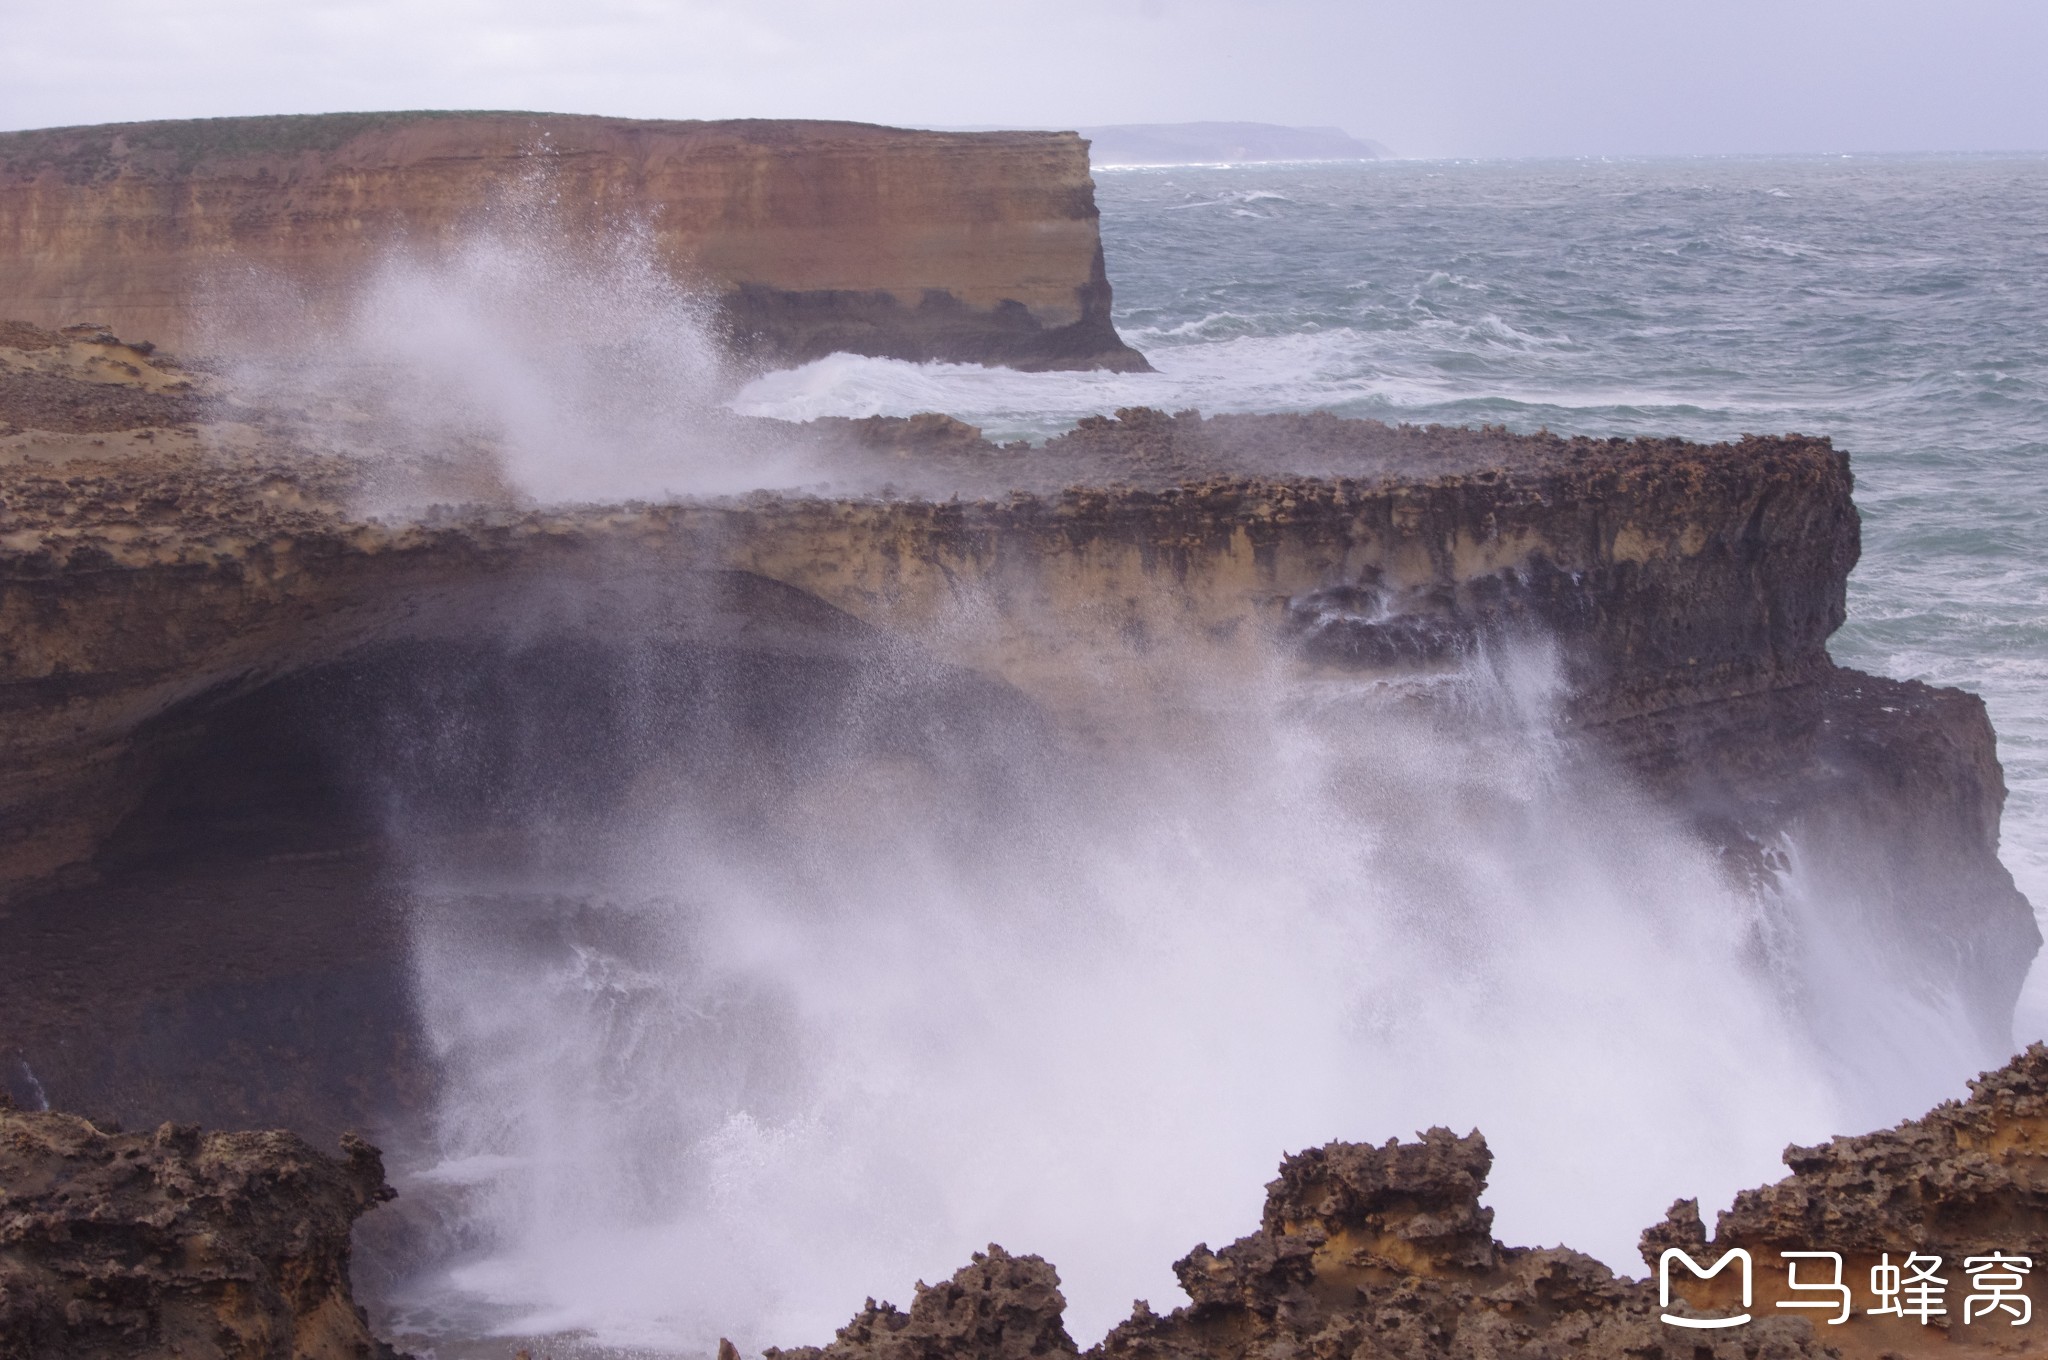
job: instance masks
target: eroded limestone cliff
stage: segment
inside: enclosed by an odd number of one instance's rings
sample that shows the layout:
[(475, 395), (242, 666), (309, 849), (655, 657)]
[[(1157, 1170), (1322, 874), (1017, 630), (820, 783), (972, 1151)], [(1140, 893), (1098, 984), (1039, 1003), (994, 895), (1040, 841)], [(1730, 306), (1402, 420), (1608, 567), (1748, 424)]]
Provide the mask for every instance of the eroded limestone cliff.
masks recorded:
[[(411, 686), (545, 684), (578, 718), (550, 725), (546, 767), (598, 771), (611, 783), (576, 792), (593, 809), (651, 772), (651, 754), (689, 736), (634, 727), (613, 698), (637, 674), (619, 639), (652, 640), (674, 712), (693, 712), (706, 673), (745, 677), (740, 726), (770, 738), (803, 718), (806, 688), (914, 648), (928, 660), (912, 699), (955, 715), (1031, 713), (1109, 743), (1196, 678), (1265, 664), (1396, 672), (1448, 665), (1497, 639), (1538, 639), (1557, 649), (1569, 685), (1568, 718), (1592, 758), (1622, 762), (1724, 854), (1731, 873), (1768, 882), (1798, 836), (1811, 874), (1914, 949), (1912, 978), (1962, 1002), (1987, 1049), (1999, 1051), (2038, 933), (1995, 852), (2003, 786), (1983, 705), (1971, 695), (1846, 672), (1827, 659), (1859, 541), (1846, 457), (1822, 440), (1598, 441), (1303, 417), (1217, 417), (1125, 410), (1037, 448), (997, 447), (945, 417), (788, 425), (728, 420), (719, 436), (823, 471), (784, 492), (597, 506), (535, 506), (474, 469), (405, 471), (462, 487), (462, 503), (372, 514), (393, 471), (326, 450), (290, 412), (244, 404), (224, 382), (96, 333), (17, 330), (0, 354), (5, 504), (0, 539), (0, 874), (23, 967), (0, 1034), (65, 1104), (141, 1119), (284, 1122), (321, 1136), (419, 1103), (429, 1081), (407, 1025), (400, 933), (386, 911), (379, 823), (349, 801), (346, 753), (367, 751), (376, 705)], [(502, 792), (514, 772), (488, 767), (492, 712), (463, 710), (485, 761), (466, 776)]]
[(233, 118), (0, 133), (0, 314), (57, 326), (93, 320), (130, 337), (201, 353), (218, 339), (207, 324), (235, 324), (229, 285), (264, 277), (331, 317), (378, 259), (393, 250), (434, 251), (478, 226), (484, 214), (546, 207), (542, 233), (565, 249), (601, 233), (643, 229), (658, 261), (680, 279), (716, 292), (734, 345), (775, 362), (799, 362), (834, 351), (1039, 368), (1146, 367), (1113, 330), (1085, 142), (1072, 133), (944, 133), (801, 121), (662, 122), (526, 113), (397, 113)]

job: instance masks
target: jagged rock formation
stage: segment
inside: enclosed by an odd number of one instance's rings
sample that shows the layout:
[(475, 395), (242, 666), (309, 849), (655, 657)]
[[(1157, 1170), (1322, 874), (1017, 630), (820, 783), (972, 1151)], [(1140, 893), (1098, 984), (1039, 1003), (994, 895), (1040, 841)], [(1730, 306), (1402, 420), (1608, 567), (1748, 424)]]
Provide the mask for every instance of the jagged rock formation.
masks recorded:
[(909, 1312), (870, 1300), (827, 1347), (767, 1348), (764, 1360), (955, 1360), (1041, 1360), (1075, 1356), (1077, 1348), (1063, 1325), (1064, 1302), (1056, 1271), (1040, 1257), (1011, 1255), (995, 1244), (937, 1287), (918, 1283)]
[(92, 320), (129, 337), (203, 353), (208, 307), (223, 305), (222, 279), (266, 273), (331, 313), (384, 251), (446, 246), (492, 208), (519, 207), (521, 192), (549, 204), (543, 230), (566, 248), (608, 228), (644, 226), (658, 259), (678, 277), (716, 292), (734, 345), (773, 362), (800, 362), (833, 351), (1038, 368), (1147, 367), (1114, 333), (1085, 143), (1071, 132), (938, 133), (802, 121), (660, 122), (528, 113), (389, 113), (229, 118), (0, 133), (0, 313), (54, 326)]
[(17, 1112), (0, 1100), (0, 1357), (10, 1360), (147, 1360), (175, 1356), (190, 1360), (399, 1360), (373, 1336), (349, 1289), (350, 1229), (356, 1217), (389, 1196), (378, 1151), (359, 1140), (344, 1140), (342, 1158), (321, 1155), (291, 1133), (201, 1133), (196, 1127), (167, 1124), (150, 1133), (113, 1132), (70, 1114)]
[[(1463, 1360), (1570, 1355), (1593, 1360), (1787, 1360), (1791, 1357), (2015, 1356), (2041, 1349), (2010, 1310), (1962, 1322), (1965, 1257), (1997, 1251), (2041, 1261), (2048, 1236), (2048, 1049), (2036, 1044), (2004, 1068), (1972, 1082), (1973, 1096), (1891, 1130), (1785, 1152), (1791, 1178), (1739, 1196), (1709, 1245), (1691, 1200), (1642, 1236), (1648, 1279), (1619, 1278), (1602, 1263), (1567, 1248), (1510, 1248), (1491, 1237), (1492, 1212), (1480, 1203), (1492, 1157), (1482, 1136), (1432, 1128), (1412, 1143), (1332, 1144), (1288, 1157), (1270, 1186), (1260, 1229), (1217, 1252), (1199, 1245), (1174, 1268), (1191, 1302), (1162, 1317), (1145, 1303), (1086, 1354), (1092, 1360), (1215, 1360), (1306, 1355), (1364, 1360)], [(1012, 1360), (1024, 1356), (1070, 1356), (1054, 1270), (1036, 1257), (1012, 1257), (993, 1246), (941, 1287), (920, 1287), (910, 1314), (871, 1301), (829, 1347), (767, 1352), (771, 1360)], [(1947, 1314), (1928, 1326), (1917, 1319), (1873, 1315), (1868, 1269), (1883, 1252), (1940, 1254), (1951, 1285)], [(1817, 1293), (1787, 1289), (1784, 1250), (1841, 1252), (1852, 1315), (1837, 1325), (1835, 1308), (1807, 1309)], [(1736, 1246), (1753, 1254), (1752, 1302), (1743, 1309), (1735, 1267), (1702, 1281), (1676, 1266), (1670, 1305), (1659, 1300), (1658, 1262), (1669, 1246), (1690, 1252), (1704, 1269)], [(1664, 1322), (1664, 1315), (1716, 1320), (1748, 1312), (1753, 1320), (1730, 1328), (1687, 1328)], [(1827, 1277), (1828, 1267), (1801, 1262), (1802, 1287)]]
[[(2004, 1048), (2012, 1002), (2039, 937), (1995, 850), (2003, 786), (1982, 704), (1971, 695), (1844, 672), (1827, 659), (1858, 537), (1846, 458), (1823, 440), (1599, 441), (1292, 416), (1205, 418), (1140, 410), (1092, 420), (1040, 449), (999, 448), (944, 417), (786, 425), (733, 421), (724, 435), (828, 469), (826, 489), (602, 507), (534, 507), (481, 473), (456, 487), (464, 508), (375, 517), (359, 508), (374, 468), (323, 449), (288, 412), (243, 406), (222, 383), (100, 334), (17, 331), (1, 353), (0, 454), (0, 874), (27, 967), (0, 1007), (0, 1035), (72, 1104), (122, 1098), (121, 1115), (287, 1123), (324, 1135), (416, 1098), (425, 1078), (407, 1033), (396, 929), (380, 912), (378, 823), (348, 806), (333, 746), (359, 746), (376, 697), (433, 675), (504, 675), (503, 635), (544, 643), (548, 687), (579, 700), (552, 764), (631, 780), (651, 742), (618, 726), (618, 634), (657, 639), (666, 673), (687, 689), (715, 653), (725, 673), (748, 676), (749, 730), (775, 732), (803, 710), (802, 684), (916, 644), (937, 666), (920, 699), (983, 715), (1027, 708), (1114, 741), (1144, 694), (1287, 647), (1306, 665), (1377, 669), (1437, 666), (1489, 640), (1531, 633), (1555, 639), (1573, 687), (1572, 718), (1602, 757), (1626, 761), (1747, 873), (1768, 877), (1787, 833), (1807, 831), (1812, 871), (1926, 943), (1914, 975), (1971, 1007), (1987, 1048)], [(223, 857), (204, 881), (135, 875), (202, 849)], [(323, 1055), (318, 1065), (267, 1059), (278, 1044)]]
[[(1295, 1355), (1422, 1360), (1574, 1355), (1590, 1360), (1733, 1360), (2028, 1355), (2040, 1348), (2007, 1310), (1960, 1320), (1966, 1257), (1995, 1252), (2041, 1260), (2048, 1236), (2048, 1051), (2040, 1044), (1972, 1083), (1972, 1096), (1892, 1129), (1785, 1152), (1790, 1178), (1739, 1196), (1709, 1244), (1692, 1200), (1642, 1235), (1648, 1278), (1632, 1280), (1569, 1248), (1515, 1248), (1494, 1240), (1483, 1196), (1492, 1156), (1482, 1135), (1433, 1128), (1411, 1143), (1329, 1144), (1284, 1159), (1256, 1231), (1217, 1251), (1201, 1244), (1174, 1265), (1190, 1303), (1162, 1316), (1145, 1303), (1086, 1354), (1092, 1360), (1215, 1360)], [(209, 1134), (169, 1124), (149, 1135), (109, 1132), (74, 1116), (0, 1109), (0, 1356), (109, 1360), (176, 1355), (318, 1359), (392, 1355), (370, 1335), (348, 1292), (348, 1225), (388, 1194), (376, 1150), (346, 1139), (343, 1159), (322, 1157), (289, 1133)], [(828, 1346), (766, 1350), (767, 1360), (1060, 1360), (1077, 1356), (1053, 1265), (991, 1245), (943, 1284), (918, 1285), (909, 1311), (871, 1299)], [(1934, 1253), (1945, 1262), (1947, 1312), (1928, 1321), (1876, 1315), (1867, 1268), (1885, 1254)], [(1789, 1290), (1782, 1251), (1837, 1251), (1845, 1257), (1849, 1313), (1783, 1306), (1813, 1302), (1811, 1266)], [(1733, 1268), (1703, 1280), (1675, 1271), (1668, 1304), (1658, 1293), (1659, 1257), (1675, 1246), (1706, 1267), (1737, 1246), (1753, 1256), (1753, 1294), (1745, 1308)], [(1664, 1317), (1728, 1318), (1741, 1311), (1752, 1320), (1728, 1328), (1683, 1329)]]
[[(1679, 1248), (1705, 1263), (1737, 1247), (1753, 1253), (1757, 1312), (1770, 1311), (1786, 1301), (1825, 1298), (1809, 1286), (1830, 1277), (1830, 1266), (1801, 1264), (1799, 1292), (1789, 1288), (1783, 1251), (1827, 1250), (1843, 1256), (1841, 1279), (1853, 1296), (1854, 1315), (1841, 1326), (1825, 1322), (1833, 1310), (1821, 1309), (1816, 1332), (1831, 1346), (1852, 1357), (1923, 1352), (2006, 1354), (2039, 1349), (2012, 1309), (1964, 1320), (1965, 1302), (1974, 1289), (1965, 1268), (1969, 1258), (1995, 1252), (2030, 1258), (2036, 1272), (2048, 1256), (2048, 1046), (2034, 1044), (2007, 1066), (1973, 1080), (1969, 1100), (1944, 1104), (1923, 1117), (1877, 1133), (1836, 1138), (1824, 1146), (1787, 1148), (1783, 1158), (1795, 1174), (1771, 1186), (1744, 1192), (1720, 1215), (1710, 1244), (1695, 1201), (1676, 1202), (1666, 1220), (1643, 1234), (1643, 1252), (1652, 1267), (1665, 1248)], [(1872, 1268), (1888, 1257), (1897, 1266), (1915, 1253), (1940, 1257), (1941, 1313), (1928, 1318), (1873, 1315)], [(1704, 1312), (1725, 1315), (1736, 1294), (1731, 1275), (1686, 1283), (1683, 1295)]]

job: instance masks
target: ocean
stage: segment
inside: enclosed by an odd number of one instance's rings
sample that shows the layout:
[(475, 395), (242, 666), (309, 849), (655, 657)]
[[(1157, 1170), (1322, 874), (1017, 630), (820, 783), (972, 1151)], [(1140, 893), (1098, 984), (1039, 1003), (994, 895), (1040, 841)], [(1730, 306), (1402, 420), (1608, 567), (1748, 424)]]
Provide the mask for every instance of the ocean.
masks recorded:
[[(2010, 791), (2001, 854), (2036, 907), (2048, 902), (2048, 551), (2035, 536), (2048, 510), (2048, 156), (1954, 155), (1304, 164), (1097, 171), (1097, 195), (1118, 327), (1159, 369), (1155, 374), (1034, 373), (838, 356), (758, 380), (740, 395), (741, 410), (789, 418), (946, 411), (1001, 439), (1044, 437), (1085, 416), (1134, 405), (1213, 412), (1321, 410), (1400, 423), (1503, 424), (1518, 431), (1727, 440), (1744, 432), (1825, 434), (1852, 454), (1865, 543), (1833, 654), (1843, 665), (1972, 690), (1988, 702)], [(2038, 967), (2017, 1022), (2021, 1041), (2048, 1036), (2048, 976)]]

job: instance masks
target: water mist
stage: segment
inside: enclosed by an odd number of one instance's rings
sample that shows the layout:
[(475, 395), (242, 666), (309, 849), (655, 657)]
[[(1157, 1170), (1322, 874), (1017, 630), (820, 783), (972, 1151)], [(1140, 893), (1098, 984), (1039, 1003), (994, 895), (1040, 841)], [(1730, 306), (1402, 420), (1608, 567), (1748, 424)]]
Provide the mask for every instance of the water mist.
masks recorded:
[[(1113, 746), (1077, 738), (1027, 706), (964, 699), (944, 668), (901, 655), (806, 680), (771, 727), (700, 686), (686, 703), (641, 690), (687, 736), (588, 832), (470, 861), (422, 843), (416, 887), (417, 977), (428, 1033), (448, 1072), (426, 1191), (457, 1194), (472, 1230), (469, 1254), (415, 1285), (414, 1300), (470, 1329), (586, 1334), (601, 1344), (702, 1352), (726, 1334), (748, 1347), (823, 1341), (864, 1296), (903, 1297), (911, 1280), (941, 1278), (990, 1240), (1058, 1263), (1084, 1344), (1146, 1297), (1162, 1309), (1180, 1300), (1167, 1266), (1197, 1241), (1224, 1242), (1256, 1224), (1261, 1188), (1283, 1152), (1337, 1138), (1381, 1140), (1439, 1123), (1484, 1129), (1497, 1150), (1497, 1231), (1511, 1241), (1566, 1242), (1631, 1267), (1635, 1235), (1681, 1193), (1715, 1201), (1776, 1175), (1779, 1149), (1942, 1090), (1975, 1055), (1959, 1021), (1860, 1002), (1871, 978), (1833, 978), (1783, 943), (1845, 915), (1736, 891), (1708, 852), (1557, 732), (1555, 664), (1533, 644), (1473, 657), (1451, 672), (1400, 679), (1294, 675), (1279, 663), (1192, 683), (1163, 704), (1129, 702), (1132, 720)], [(1875, 1062), (1913, 1031), (1926, 1036), (1896, 1071)], [(653, 674), (669, 663), (627, 645), (622, 671)], [(499, 701), (546, 710), (548, 688)]]
[[(612, 598), (644, 589), (649, 620), (672, 583), (560, 582), (506, 615), (526, 620), (394, 696), (363, 773), (408, 864), (417, 1005), (444, 1082), (427, 1140), (395, 1161), (404, 1199), (449, 1216), (440, 1254), (387, 1301), (400, 1324), (430, 1337), (573, 1333), (589, 1345), (702, 1355), (724, 1334), (747, 1348), (823, 1341), (870, 1295), (899, 1300), (991, 1241), (1056, 1262), (1084, 1345), (1146, 1298), (1162, 1310), (1180, 1301), (1169, 1264), (1201, 1239), (1219, 1245), (1256, 1225), (1263, 1186), (1284, 1152), (1336, 1139), (1381, 1141), (1436, 1124), (1483, 1128), (1496, 1150), (1496, 1232), (1509, 1241), (1570, 1244), (1632, 1269), (1635, 1235), (1680, 1194), (1714, 1202), (1776, 1175), (1783, 1144), (1915, 1112), (1988, 1060), (1946, 1000), (1894, 982), (1899, 942), (1871, 939), (1855, 905), (1803, 876), (1797, 845), (1775, 893), (1742, 890), (1699, 842), (1562, 730), (1559, 667), (1541, 638), (1498, 644), (1428, 673), (1381, 677), (1300, 671), (1277, 651), (1111, 658), (1050, 704), (933, 659), (972, 653), (955, 638), (884, 639), (809, 660), (676, 640)], [(795, 456), (732, 436), (708, 315), (630, 233), (600, 248), (498, 224), (451, 248), (396, 256), (282, 361), (245, 364), (240, 382), (294, 392), (331, 443), (388, 459), (391, 506), (432, 500), (447, 479), (528, 503), (783, 488), (821, 475)], [(962, 626), (1000, 628), (992, 605)]]
[(231, 391), (254, 406), (297, 417), (296, 440), (315, 451), (342, 452), (371, 469), (362, 510), (403, 517), (436, 502), (497, 501), (550, 504), (727, 494), (816, 480), (819, 468), (728, 417), (723, 403), (746, 377), (727, 361), (712, 298), (660, 255), (651, 232), (630, 221), (598, 234), (576, 227), (553, 205), (545, 158), (535, 171), (449, 239), (403, 243), (383, 253), (364, 277), (338, 289), (309, 289), (261, 272), (224, 273), (212, 280), (205, 316), (206, 351), (228, 357)]

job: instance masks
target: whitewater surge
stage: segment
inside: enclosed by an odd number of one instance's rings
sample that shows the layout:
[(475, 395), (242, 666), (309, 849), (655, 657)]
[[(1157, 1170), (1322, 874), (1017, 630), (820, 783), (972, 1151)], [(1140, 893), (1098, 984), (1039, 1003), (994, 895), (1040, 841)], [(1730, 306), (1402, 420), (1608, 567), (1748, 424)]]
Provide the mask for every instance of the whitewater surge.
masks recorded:
[(821, 694), (795, 769), (736, 826), (722, 797), (679, 779), (599, 864), (565, 852), (518, 868), (422, 864), (417, 895), (419, 995), (448, 1074), (438, 1146), (487, 1245), (419, 1292), (435, 1308), (464, 1297), (493, 1331), (586, 1334), (599, 1344), (703, 1351), (727, 1334), (746, 1347), (824, 1341), (860, 1299), (940, 1277), (990, 1240), (1058, 1262), (1077, 1338), (1094, 1339), (1144, 1296), (1163, 1309), (1181, 1298), (1167, 1266), (1200, 1239), (1220, 1244), (1256, 1215), (1260, 1189), (1282, 1152), (1339, 1138), (1382, 1140), (1437, 1124), (1484, 1128), (1499, 1154), (1491, 1198), (1506, 1240), (1573, 1244), (1631, 1268), (1636, 1234), (1681, 1193), (1715, 1203), (1774, 1175), (1781, 1147), (1947, 1091), (1954, 1066), (1975, 1056), (1961, 1025), (1901, 1002), (1853, 1016), (1873, 977), (1788, 976), (1767, 905), (1731, 888), (1710, 854), (1558, 736), (1554, 667), (1541, 649), (1480, 657), (1453, 674), (1403, 683), (1265, 674), (1180, 694), (1111, 754), (1030, 727), (954, 732), (944, 749), (911, 755), (878, 738), (918, 687)]
[[(2032, 901), (2048, 902), (2048, 562), (2036, 532), (2048, 513), (2048, 308), (2048, 240), (2012, 227), (2048, 214), (2048, 162), (2037, 156), (1799, 157), (1145, 169), (1097, 172), (1098, 198), (1119, 330), (1159, 368), (1157, 374), (1031, 374), (838, 356), (754, 381), (736, 396), (739, 409), (787, 418), (945, 410), (1001, 439), (1046, 437), (1084, 416), (1131, 404), (1211, 412), (1319, 409), (1391, 421), (1504, 424), (1518, 431), (1727, 439), (1748, 431), (1829, 434), (1855, 457), (1866, 545), (1834, 656), (1844, 664), (1983, 693), (1995, 719), (2010, 794), (2003, 857)], [(2048, 982), (2036, 982), (2021, 1036), (2048, 1036)]]

